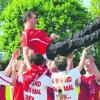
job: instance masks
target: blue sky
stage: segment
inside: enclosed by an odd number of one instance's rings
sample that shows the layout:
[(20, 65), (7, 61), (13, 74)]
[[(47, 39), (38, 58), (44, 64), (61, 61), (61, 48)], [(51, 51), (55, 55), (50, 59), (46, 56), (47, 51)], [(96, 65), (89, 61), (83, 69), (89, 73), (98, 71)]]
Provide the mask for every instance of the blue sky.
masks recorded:
[(90, 4), (90, 0), (83, 0), (83, 2), (84, 6), (88, 7)]

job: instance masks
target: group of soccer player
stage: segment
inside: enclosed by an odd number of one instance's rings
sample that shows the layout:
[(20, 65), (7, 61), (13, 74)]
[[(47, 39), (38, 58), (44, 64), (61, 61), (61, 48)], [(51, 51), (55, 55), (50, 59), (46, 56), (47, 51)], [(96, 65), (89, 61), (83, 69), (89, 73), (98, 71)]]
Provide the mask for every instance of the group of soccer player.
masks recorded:
[[(91, 46), (88, 45), (90, 45), (99, 40), (100, 40), (100, 30), (96, 26), (96, 30), (89, 31), (82, 34), (81, 33), (76, 35), (77, 38), (74, 37), (74, 34), (70, 39), (68, 38), (58, 43), (54, 44), (51, 43), (59, 36), (53, 33), (49, 38), (47, 35), (43, 30), (37, 29), (35, 27), (37, 21), (35, 13), (31, 11), (29, 11), (25, 13), (23, 17), (23, 21), (24, 29), (21, 36), (21, 42), (20, 49), (18, 49), (12, 53), (12, 57), (8, 65), (5, 70), (0, 72), (0, 84), (3, 85), (11, 85), (12, 87), (12, 100), (100, 100), (100, 90), (99, 86), (100, 82), (100, 73), (94, 61), (94, 57), (92, 55), (88, 55), (88, 51), (90, 50)], [(75, 48), (76, 49), (83, 46), (86, 46), (83, 50), (82, 55), (80, 59), (79, 64), (77, 64), (77, 67), (73, 67), (74, 52)], [(82, 76), (80, 73), (83, 67), (86, 73)], [(80, 87), (79, 95), (76, 91), (76, 87)]]

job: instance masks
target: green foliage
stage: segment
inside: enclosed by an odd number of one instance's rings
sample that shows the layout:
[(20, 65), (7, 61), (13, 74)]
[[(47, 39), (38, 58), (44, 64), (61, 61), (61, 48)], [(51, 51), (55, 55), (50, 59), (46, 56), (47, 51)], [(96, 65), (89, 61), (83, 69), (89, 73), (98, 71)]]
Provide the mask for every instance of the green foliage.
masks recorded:
[(82, 6), (81, 0), (44, 0), (12, 0), (5, 8), (2, 12), (2, 14), (0, 17), (1, 22), (5, 21), (4, 22), (3, 26), (2, 24), (2, 29), (3, 33), (0, 37), (0, 49), (2, 49), (9, 57), (13, 51), (17, 48), (19, 47), (20, 43), (20, 36), (22, 32), (23, 29), (22, 16), (25, 11), (33, 9), (36, 13), (38, 18), (38, 23), (36, 26), (37, 28), (44, 29), (48, 34), (49, 35), (52, 33), (56, 33), (60, 36), (59, 37), (57, 41), (58, 41), (67, 36), (79, 31), (87, 24), (90, 19), (91, 18), (89, 13), (88, 13), (87, 9)]
[(91, 2), (90, 10), (94, 17), (96, 17), (100, 15), (100, 0), (90, 0)]
[(4, 70), (5, 68), (9, 62), (9, 58), (4, 52), (0, 50), (0, 63), (1, 65), (0, 70)]
[[(99, 18), (100, 18), (100, 0), (90, 0), (91, 2), (90, 10), (92, 15), (92, 19)], [(94, 46), (94, 48), (95, 60), (97, 65), (100, 66), (100, 61), (99, 63), (100, 55), (100, 41), (98, 44), (97, 42)], [(100, 69), (100, 68), (99, 67), (99, 69)]]
[(6, 6), (7, 6), (8, 2), (10, 2), (10, 0), (0, 0), (0, 13), (3, 11)]

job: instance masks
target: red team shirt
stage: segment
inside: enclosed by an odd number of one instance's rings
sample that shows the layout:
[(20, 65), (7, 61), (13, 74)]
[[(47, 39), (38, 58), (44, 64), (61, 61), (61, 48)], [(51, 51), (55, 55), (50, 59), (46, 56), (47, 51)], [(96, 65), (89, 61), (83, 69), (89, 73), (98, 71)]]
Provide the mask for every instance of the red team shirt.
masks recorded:
[(18, 82), (18, 79), (16, 83), (14, 87), (13, 85), (13, 100), (19, 100), (20, 97), (20, 100), (24, 100), (24, 97), (23, 86), (22, 82)]
[(37, 66), (33, 64), (31, 65), (32, 67), (33, 68), (22, 75), (23, 79), (23, 86), (24, 90), (28, 90), (26, 89), (28, 88), (30, 83), (36, 80), (41, 76), (43, 76), (41, 75), (45, 72), (46, 68), (42, 65)]
[[(47, 34), (42, 30), (34, 29), (25, 29), (22, 34), (21, 39), (21, 46), (22, 48), (26, 46), (27, 46), (31, 49), (33, 49), (35, 53), (38, 53), (44, 55), (46, 52), (48, 46), (52, 43), (53, 39), (52, 38), (48, 38)], [(47, 94), (48, 96), (47, 95), (48, 100), (54, 100), (54, 93), (52, 88), (48, 87), (47, 90)]]
[[(27, 96), (24, 97), (24, 91), (28, 91), (29, 89), (29, 85), (33, 82), (35, 81), (42, 76), (42, 75), (46, 70), (46, 68), (41, 65), (39, 66), (32, 65), (32, 69), (31, 70), (26, 72), (27, 73), (22, 74), (21, 78), (22, 76), (22, 78), (19, 79), (18, 77), (18, 79), (15, 86), (14, 87), (14, 91), (13, 100), (19, 100), (19, 98), (22, 100), (30, 100), (31, 97), (31, 100), (35, 100), (34, 97), (33, 95), (33, 97)], [(47, 100), (54, 100), (54, 93), (52, 88), (51, 87), (47, 87), (47, 91), (46, 89), (47, 95)], [(49, 79), (51, 75), (51, 74), (48, 70), (45, 74)], [(46, 81), (45, 79), (44, 82)]]
[[(14, 87), (13, 98), (13, 100), (19, 100), (20, 97), (20, 100), (24, 100), (24, 90), (27, 90), (28, 88), (30, 83), (34, 80), (42, 75), (42, 74), (46, 69), (41, 66), (42, 65), (38, 66), (32, 65), (32, 69), (31, 70), (26, 72), (23, 74), (22, 75), (23, 79), (19, 79), (20, 76), (18, 76), (18, 78)], [(38, 73), (38, 74), (37, 75), (37, 73)]]
[(48, 87), (49, 87), (51, 87), (52, 89), (52, 84), (50, 76), (47, 75), (48, 71), (47, 69), (39, 78), (32, 82), (31, 83), (29, 86), (30, 87), (26, 90), (24, 90), (24, 99), (27, 100), (54, 100), (53, 96), (54, 97), (52, 94), (53, 92), (54, 91), (50, 91), (50, 88), (49, 88), (49, 90), (51, 93), (51, 97), (49, 92), (49, 96), (48, 93)]
[(89, 77), (83, 76), (82, 74), (81, 78), (80, 91), (79, 95), (79, 99), (77, 100), (100, 100), (99, 91), (100, 93), (100, 86), (96, 83), (95, 76), (93, 75)]
[(21, 37), (21, 46), (22, 48), (26, 46), (30, 47), (29, 48), (34, 50), (36, 54), (37, 53), (42, 54), (42, 55), (46, 53), (47, 48), (51, 43), (53, 40), (52, 38), (48, 38), (47, 34), (43, 31), (42, 30), (34, 29), (25, 29), (23, 32), (22, 36)]

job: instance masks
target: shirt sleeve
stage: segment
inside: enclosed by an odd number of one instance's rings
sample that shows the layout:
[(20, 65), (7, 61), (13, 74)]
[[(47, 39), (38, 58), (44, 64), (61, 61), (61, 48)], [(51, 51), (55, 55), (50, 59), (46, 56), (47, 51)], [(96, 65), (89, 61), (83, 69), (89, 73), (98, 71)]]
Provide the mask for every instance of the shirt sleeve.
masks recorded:
[(30, 83), (34, 81), (40, 77), (44, 71), (43, 67), (42, 69), (38, 67), (34, 66), (36, 67), (31, 67), (33, 68), (22, 75), (23, 79), (23, 87), (27, 89)]
[(38, 78), (38, 75), (33, 71), (32, 73), (32, 70), (29, 71), (23, 74), (21, 79), (23, 80), (23, 86), (26, 90), (28, 88), (29, 84), (37, 78)]
[(47, 33), (45, 31), (41, 30), (42, 36), (43, 39), (44, 37), (44, 41), (47, 43), (51, 44), (53, 40), (53, 39), (48, 37)]
[(75, 68), (71, 70), (70, 70), (68, 74), (75, 80), (79, 78), (80, 78), (80, 71), (78, 67)]
[(5, 76), (3, 72), (0, 72), (0, 85), (11, 85), (12, 83), (12, 79), (6, 76)]
[[(44, 77), (43, 78), (43, 82), (42, 82), (45, 86), (50, 87), (52, 87), (52, 83), (51, 78), (45, 75), (43, 75)], [(41, 75), (41, 77), (42, 77), (42, 76)], [(45, 82), (45, 80), (46, 80), (46, 81)]]

